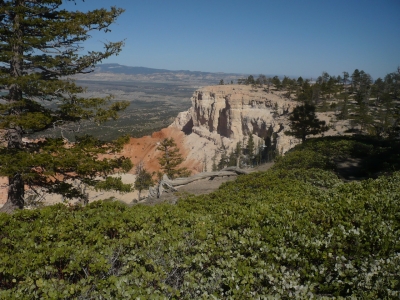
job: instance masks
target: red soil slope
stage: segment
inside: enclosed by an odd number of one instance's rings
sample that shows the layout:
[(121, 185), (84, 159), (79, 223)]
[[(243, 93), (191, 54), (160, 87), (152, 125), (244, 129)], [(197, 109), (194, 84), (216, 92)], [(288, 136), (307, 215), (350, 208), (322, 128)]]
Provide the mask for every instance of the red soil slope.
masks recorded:
[[(129, 144), (125, 145), (123, 150), (118, 154), (130, 158), (133, 164), (136, 165), (142, 159), (146, 169), (151, 172), (159, 170), (160, 166), (157, 159), (162, 153), (156, 149), (158, 145), (163, 139), (173, 137), (184, 159), (189, 151), (190, 150), (185, 148), (183, 141), (184, 141), (185, 134), (178, 129), (169, 127), (170, 128), (165, 128), (160, 131), (153, 133), (152, 135), (139, 138), (131, 138)], [(193, 174), (198, 173), (199, 168), (201, 168), (201, 162), (189, 160), (191, 161), (184, 161), (181, 166), (186, 167), (191, 170)], [(129, 173), (135, 174), (135, 166)]]
[[(133, 164), (136, 165), (141, 160), (143, 160), (145, 168), (150, 172), (157, 172), (160, 167), (157, 158), (161, 155), (160, 151), (156, 150), (157, 144), (165, 138), (173, 137), (183, 157), (185, 158), (190, 149), (185, 149), (183, 141), (184, 141), (185, 134), (177, 128), (170, 128), (165, 128), (160, 131), (153, 133), (152, 136), (147, 136), (139, 138), (131, 138), (129, 142), (120, 153), (116, 154), (116, 156), (122, 155), (130, 158)], [(7, 187), (8, 179), (0, 176), (0, 205), (5, 203), (7, 199)], [(181, 167), (187, 167), (193, 174), (198, 173), (202, 166), (202, 163), (197, 161), (190, 160), (184, 162)], [(135, 174), (135, 167), (128, 173)]]

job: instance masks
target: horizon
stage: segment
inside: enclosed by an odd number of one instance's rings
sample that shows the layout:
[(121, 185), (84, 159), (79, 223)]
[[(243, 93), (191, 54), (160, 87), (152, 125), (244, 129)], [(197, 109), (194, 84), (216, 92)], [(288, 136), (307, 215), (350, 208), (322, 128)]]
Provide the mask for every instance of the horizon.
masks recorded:
[[(179, 69), (173, 70), (157, 68), (141, 66), (133, 66), (125, 65), (118, 63), (109, 62), (105, 63), (102, 63), (95, 66), (98, 67), (106, 65), (118, 65), (123, 67), (134, 68), (139, 68), (156, 70), (174, 72), (189, 72), (198, 73), (196, 72), (205, 73), (215, 74), (228, 75), (239, 75), (246, 76), (253, 75), (255, 79), (260, 75), (264, 75), (268, 77), (277, 76), (282, 79), (284, 76), (290, 77), (288, 78), (296, 79), (301, 76), (303, 79), (307, 79), (314, 80), (319, 76), (312, 77), (312, 76), (308, 77), (300, 75), (296, 76), (297, 75), (290, 75), (284, 74), (286, 75), (278, 74), (262, 74), (238, 73), (216, 72), (205, 71), (193, 70), (185, 70)], [(329, 74), (332, 75), (341, 75), (339, 74)], [(348, 73), (351, 75), (352, 71)]]
[[(281, 76), (316, 78), (324, 71), (336, 76), (345, 71), (351, 73), (356, 69), (363, 70), (371, 75), (374, 80), (396, 70), (400, 63), (400, 41), (398, 37), (400, 1), (395, 0), (373, 1), (339, 0), (334, 2), (307, 0), (301, 2), (290, 0), (276, 3), (271, 1), (254, 1), (251, 6), (239, 1), (190, 1), (178, 0), (167, 2), (159, 0), (143, 1), (133, 0), (129, 1), (115, 0), (112, 4), (126, 10), (111, 27), (111, 33), (92, 32), (92, 38), (82, 44), (86, 50), (101, 50), (101, 41), (116, 41), (125, 40), (125, 46), (120, 54), (106, 59), (102, 63), (116, 63), (127, 66), (145, 66), (149, 68), (172, 70), (184, 70), (217, 73), (252, 74), (274, 74)], [(62, 4), (65, 9), (86, 11), (98, 8), (110, 8), (110, 2), (103, 0)]]

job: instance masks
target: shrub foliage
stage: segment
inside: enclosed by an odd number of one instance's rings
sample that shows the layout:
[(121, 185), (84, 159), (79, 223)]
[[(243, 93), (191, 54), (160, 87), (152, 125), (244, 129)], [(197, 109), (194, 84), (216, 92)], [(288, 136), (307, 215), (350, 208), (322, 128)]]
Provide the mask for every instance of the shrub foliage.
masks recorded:
[[(175, 205), (138, 206), (128, 207), (117, 202), (95, 202), (83, 208), (58, 205), (30, 211), (24, 210), (11, 215), (0, 214), (0, 298), (5, 299), (133, 299), (139, 298), (206, 299), (257, 299), (261, 298), (336, 299), (399, 299), (400, 293), (400, 172), (394, 172), (389, 176), (345, 183), (337, 177), (328, 158), (352, 152), (354, 140), (345, 141), (321, 139), (314, 141), (308, 141), (278, 161), (273, 170), (241, 176), (235, 181), (226, 183), (217, 191), (209, 195), (187, 196)], [(309, 157), (300, 162), (299, 167), (284, 169), (294, 157), (302, 153)], [(321, 156), (309, 155), (317, 148)]]

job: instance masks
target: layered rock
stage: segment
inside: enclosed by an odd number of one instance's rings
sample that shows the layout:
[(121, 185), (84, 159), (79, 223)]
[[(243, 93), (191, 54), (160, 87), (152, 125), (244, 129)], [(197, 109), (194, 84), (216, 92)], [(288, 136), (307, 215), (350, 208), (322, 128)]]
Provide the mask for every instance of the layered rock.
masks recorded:
[(288, 115), (298, 103), (285, 99), (278, 93), (270, 93), (261, 88), (254, 88), (250, 86), (238, 85), (219, 85), (206, 87), (196, 91), (191, 98), (192, 106), (188, 111), (180, 113), (172, 125), (186, 133), (185, 142), (186, 147), (190, 149), (188, 159), (204, 160), (208, 167), (211, 165), (211, 158), (215, 151), (219, 152), (223, 149), (230, 150), (239, 142), (246, 142), (249, 135), (253, 134), (256, 144), (260, 143), (274, 151), (285, 152), (298, 143), (297, 139), (284, 135), (283, 131), (288, 125)]
[[(130, 158), (135, 165), (143, 161), (147, 170), (151, 172), (159, 170), (157, 144), (167, 137), (173, 137), (179, 148), (182, 156), (186, 158), (182, 166), (188, 168), (193, 174), (204, 171), (211, 171), (214, 158), (218, 162), (223, 151), (229, 152), (235, 147), (237, 142), (246, 145), (249, 134), (252, 134), (256, 146), (261, 145), (265, 147), (270, 151), (276, 151), (282, 154), (300, 142), (293, 137), (284, 135), (284, 131), (289, 129), (288, 115), (298, 103), (284, 98), (279, 92), (267, 92), (263, 89), (242, 85), (219, 85), (205, 87), (195, 91), (191, 98), (192, 106), (188, 111), (181, 112), (170, 127), (141, 138), (131, 138), (129, 142), (119, 154)], [(7, 200), (7, 178), (0, 178), (0, 206)], [(336, 129), (328, 131), (326, 135), (344, 134), (345, 126), (336, 124)], [(118, 195), (118, 198), (128, 202), (132, 201), (137, 196), (130, 193), (124, 196)], [(332, 117), (329, 113), (322, 113), (317, 116), (329, 124)], [(107, 195), (103, 193), (94, 193), (88, 199), (92, 201)], [(53, 196), (45, 199), (47, 203), (52, 203)], [(134, 168), (129, 173), (134, 173)]]

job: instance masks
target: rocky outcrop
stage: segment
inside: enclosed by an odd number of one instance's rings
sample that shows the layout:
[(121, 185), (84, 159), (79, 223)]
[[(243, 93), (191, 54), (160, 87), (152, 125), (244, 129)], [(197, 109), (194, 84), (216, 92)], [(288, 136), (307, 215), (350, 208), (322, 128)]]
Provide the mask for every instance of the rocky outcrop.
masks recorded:
[(211, 158), (215, 152), (220, 152), (223, 148), (230, 150), (239, 142), (245, 143), (251, 133), (256, 143), (270, 148), (270, 150), (283, 153), (298, 143), (297, 139), (283, 134), (284, 130), (288, 125), (288, 115), (298, 103), (291, 100), (285, 99), (278, 93), (270, 93), (261, 88), (254, 88), (250, 86), (238, 85), (219, 85), (206, 87), (195, 91), (191, 99), (192, 107), (187, 111), (179, 114), (171, 127), (175, 127), (183, 131), (187, 135), (184, 143), (189, 150), (189, 158), (204, 161), (207, 166), (211, 166)]
[[(252, 134), (256, 145), (266, 147), (268, 151), (277, 151), (283, 154), (301, 141), (285, 135), (283, 131), (288, 130), (288, 115), (298, 103), (294, 101), (286, 99), (278, 92), (267, 92), (263, 89), (242, 85), (219, 85), (205, 87), (195, 91), (191, 98), (192, 106), (188, 111), (181, 112), (170, 126), (143, 138), (131, 138), (129, 142), (119, 154), (110, 154), (111, 156), (120, 155), (131, 158), (132, 162), (136, 165), (142, 160), (148, 171), (155, 172), (159, 170), (157, 145), (165, 138), (174, 137), (182, 156), (186, 158), (182, 166), (188, 168), (193, 174), (212, 171), (213, 158), (218, 162), (223, 151), (229, 152), (235, 147), (237, 142), (246, 144), (249, 134)], [(0, 178), (0, 208), (7, 198), (7, 178)], [(344, 134), (343, 126), (336, 125), (336, 129), (326, 133), (326, 135)], [(332, 117), (328, 113), (317, 115), (320, 119), (324, 120), (329, 124)], [(129, 194), (125, 197), (127, 202), (131, 201), (137, 196)], [(98, 194), (89, 197), (89, 201), (97, 200)], [(117, 197), (122, 200), (122, 195)], [(134, 173), (134, 169), (129, 173)], [(100, 196), (105, 197), (105, 193)]]

